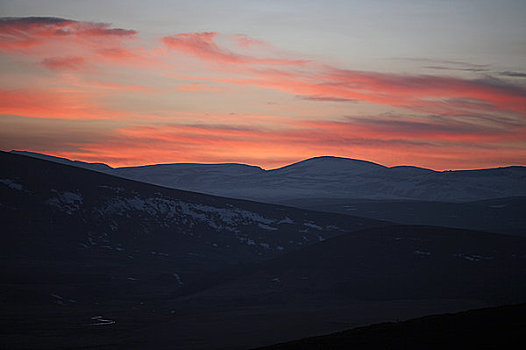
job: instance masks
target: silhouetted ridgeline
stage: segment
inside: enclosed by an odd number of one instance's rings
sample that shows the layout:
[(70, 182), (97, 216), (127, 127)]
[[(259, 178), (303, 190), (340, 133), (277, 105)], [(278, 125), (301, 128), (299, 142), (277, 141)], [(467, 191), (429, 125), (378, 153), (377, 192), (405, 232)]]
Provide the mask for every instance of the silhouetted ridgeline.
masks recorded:
[(507, 306), (474, 310), (452, 314), (436, 315), (395, 323), (391, 322), (378, 324), (323, 336), (308, 338), (261, 348), (257, 350), (328, 349), (382, 350), (387, 349), (395, 350), (446, 349), (517, 349), (526, 347), (525, 331), (526, 327), (526, 304), (519, 305)]

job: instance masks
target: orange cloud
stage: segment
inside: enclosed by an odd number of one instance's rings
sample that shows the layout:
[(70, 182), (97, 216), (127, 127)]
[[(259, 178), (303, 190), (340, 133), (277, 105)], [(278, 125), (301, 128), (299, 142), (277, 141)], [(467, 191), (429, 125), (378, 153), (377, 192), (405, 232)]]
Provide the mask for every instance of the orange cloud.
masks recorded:
[(73, 90), (65, 89), (46, 90), (34, 89), (20, 89), (14, 90), (0, 89), (0, 114), (26, 116), (37, 118), (83, 119), (100, 119), (109, 118), (110, 116), (92, 103), (84, 93)]
[(204, 80), (229, 83), (241, 86), (255, 86), (287, 92), (313, 101), (346, 101), (365, 102), (373, 104), (393, 106), (426, 113), (441, 113), (447, 109), (452, 113), (456, 111), (462, 114), (468, 111), (484, 111), (491, 110), (517, 113), (523, 116), (526, 112), (526, 89), (506, 82), (493, 79), (481, 80), (470, 80), (459, 78), (435, 76), (418, 76), (337, 70), (325, 67), (324, 69), (307, 71), (288, 71), (273, 69), (256, 69), (246, 71), (252, 77), (246, 78), (201, 78)]
[[(469, 100), (473, 102), (471, 107), (485, 109), (484, 102), (504, 110), (510, 110), (526, 114), (526, 89), (494, 78), (471, 80), (449, 77), (426, 75), (417, 76), (393, 74), (385, 74), (344, 70), (331, 68), (326, 77), (331, 84), (355, 90), (361, 90), (371, 94), (380, 94), (410, 102), (416, 99), (425, 100), (433, 99), (450, 100), (455, 104), (455, 100), (464, 101)], [(477, 103), (482, 104), (477, 107)]]
[(307, 62), (303, 60), (294, 60), (274, 58), (258, 58), (247, 55), (239, 54), (233, 52), (225, 48), (220, 47), (214, 40), (219, 34), (215, 32), (206, 32), (202, 33), (186, 33), (163, 37), (162, 41), (169, 49), (194, 56), (205, 61), (217, 63), (252, 65), (286, 65), (299, 66), (303, 65)]
[(146, 117), (153, 120), (153, 116), (146, 116), (136, 113), (120, 109), (115, 109), (102, 105), (100, 96), (105, 94), (109, 90), (119, 90), (128, 89), (131, 91), (146, 91), (141, 87), (110, 84), (102, 82), (89, 83), (89, 90), (72, 87), (65, 87), (49, 89), (4, 89), (0, 88), (0, 115), (12, 115), (46, 119), (48, 118), (57, 119), (80, 120), (111, 120), (140, 119)]
[(236, 34), (231, 36), (231, 39), (241, 48), (249, 48), (255, 46), (268, 46), (268, 44), (263, 41), (251, 38), (246, 35), (242, 34)]
[(21, 48), (26, 48), (31, 46), (40, 45), (50, 38), (76, 38), (80, 40), (84, 40), (95, 39), (104, 37), (109, 38), (130, 38), (135, 36), (137, 32), (133, 30), (129, 30), (118, 28), (111, 28), (109, 24), (105, 23), (82, 22), (60, 18), (50, 17), (25, 17), (21, 18), (11, 17), (0, 18), (0, 48), (5, 50)]
[[(216, 70), (227, 72), (231, 76), (224, 78), (201, 77), (204, 80), (229, 83), (241, 86), (255, 86), (290, 93), (312, 101), (355, 101), (407, 109), (427, 113), (441, 113), (447, 109), (451, 113), (465, 113), (469, 111), (486, 111), (490, 109), (521, 114), (526, 114), (526, 89), (499, 79), (488, 77), (476, 79), (434, 75), (422, 75), (394, 74), (349, 70), (310, 61), (290, 59), (276, 61), (256, 58), (251, 56), (234, 53), (225, 47), (219, 45), (215, 40), (219, 36), (214, 31), (205, 33), (186, 33), (163, 38), (165, 45), (173, 50), (187, 54), (206, 62), (221, 63), (225, 65), (215, 67)], [(233, 37), (242, 48), (263, 44), (259, 42), (251, 43), (250, 38), (242, 35)], [(255, 67), (259, 65), (283, 65), (279, 68)], [(231, 70), (230, 66), (235, 66), (235, 70)]]
[(337, 155), (370, 160), (389, 165), (409, 164), (430, 167), (436, 169), (447, 169), (456, 166), (463, 168), (491, 166), (504, 160), (518, 165), (526, 159), (526, 152), (515, 143), (526, 130), (524, 127), (513, 132), (489, 128), (484, 128), (466, 133), (446, 126), (437, 134), (432, 133), (437, 127), (431, 122), (427, 125), (406, 121), (386, 127), (379, 123), (319, 122), (299, 122), (280, 129), (241, 127), (208, 124), (192, 125), (166, 124), (155, 126), (132, 126), (118, 129), (111, 137), (102, 142), (77, 144), (78, 152), (60, 155), (94, 161), (104, 161), (116, 165), (132, 165), (174, 162), (243, 162), (271, 168), (317, 155)]
[(179, 85), (178, 88), (179, 91), (190, 92), (197, 92), (201, 91), (216, 92), (221, 91), (219, 88), (206, 85), (198, 83), (193, 83), (189, 84)]
[(49, 69), (54, 70), (79, 70), (83, 68), (86, 60), (83, 57), (69, 56), (67, 57), (54, 57), (43, 59), (41, 62), (42, 65)]
[(453, 144), (502, 144), (524, 140), (526, 126), (516, 126), (512, 128), (477, 125), (472, 123), (453, 121), (441, 121), (427, 120), (423, 117), (411, 119), (407, 119), (402, 116), (395, 116), (391, 118), (349, 118), (347, 122), (327, 121), (319, 121), (301, 122), (304, 126), (323, 131), (321, 135), (327, 135), (332, 134), (336, 137), (361, 137), (382, 140), (410, 140), (415, 143), (430, 143), (447, 146)]
[[(127, 47), (127, 43), (137, 38), (137, 31), (118, 28), (112, 28), (110, 24), (104, 23), (84, 22), (60, 18), (48, 17), (9, 18), (0, 18), (0, 51), (12, 55), (19, 55), (32, 58), (37, 58), (43, 66), (55, 71), (66, 70), (74, 70), (78, 71), (88, 67), (93, 68), (95, 63), (101, 63), (105, 66), (109, 63), (128, 64), (148, 61), (146, 56), (142, 53), (146, 50), (134, 48), (133, 50)], [(57, 52), (62, 54), (56, 57)]]
[[(138, 40), (133, 48), (128, 45), (130, 39), (136, 39), (136, 31), (111, 27), (107, 24), (39, 17), (33, 18), (5, 18), (0, 20), (0, 51), (17, 58), (22, 57), (24, 63), (33, 62), (58, 73), (46, 72), (27, 83), (15, 81), (17, 71), (9, 72), (12, 82), (27, 88), (0, 87), (0, 114), (39, 118), (40, 129), (48, 118), (61, 119), (72, 129), (77, 121), (88, 120), (100, 126), (104, 122), (115, 122), (111, 133), (95, 127), (92, 141), (86, 133), (77, 141), (64, 137), (65, 151), (57, 154), (59, 135), (53, 143), (53, 154), (85, 160), (107, 162), (113, 165), (133, 165), (163, 162), (243, 162), (271, 167), (318, 155), (335, 155), (366, 159), (390, 165), (403, 163), (437, 168), (489, 166), (505, 162), (520, 163), (526, 161), (526, 91), (523, 87), (489, 77), (474, 79), (437, 75), (394, 74), (349, 70), (296, 58), (290, 54), (279, 53), (269, 44), (240, 35), (225, 37), (232, 47), (223, 45), (222, 38), (216, 32), (178, 34), (161, 38), (162, 46), (148, 50), (148, 43)], [(295, 97), (277, 105), (286, 116), (270, 115), (257, 89), (267, 89)], [(234, 102), (245, 92), (237, 87), (251, 87), (250, 102), (255, 101), (252, 114), (228, 114), (247, 108), (246, 104), (237, 110)], [(373, 112), (370, 116), (344, 117), (365, 106)], [(333, 102), (331, 111), (313, 108), (314, 103)], [(193, 60), (206, 63), (194, 65), (202, 71), (186, 73)], [(220, 91), (228, 103), (205, 92)], [(227, 84), (235, 85), (235, 95), (228, 95)], [(300, 108), (309, 109), (308, 121), (299, 112)], [(25, 130), (19, 128), (16, 132), (23, 137)], [(391, 114), (380, 114), (387, 106)], [(32, 137), (26, 136), (24, 140), (30, 145)], [(174, 74), (184, 69), (186, 76)], [(42, 143), (36, 151), (46, 151)], [(262, 96), (281, 95), (266, 92)], [(173, 52), (185, 55), (183, 60)]]

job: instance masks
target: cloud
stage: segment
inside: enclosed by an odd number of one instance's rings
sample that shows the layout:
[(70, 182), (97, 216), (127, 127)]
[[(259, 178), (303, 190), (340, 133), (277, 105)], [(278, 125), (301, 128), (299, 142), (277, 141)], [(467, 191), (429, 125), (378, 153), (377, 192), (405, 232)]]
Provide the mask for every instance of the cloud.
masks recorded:
[[(118, 128), (111, 136), (94, 143), (76, 144), (78, 151), (69, 155), (86, 160), (110, 162), (114, 165), (132, 165), (173, 162), (243, 162), (263, 166), (267, 168), (285, 165), (291, 162), (322, 154), (331, 154), (370, 160), (389, 165), (411, 164), (439, 169), (489, 166), (500, 158), (516, 164), (524, 160), (526, 155), (522, 149), (513, 145), (525, 131), (524, 127), (511, 130), (479, 126), (473, 128), (467, 123), (448, 124), (430, 115), (427, 121), (392, 115), (389, 119), (385, 117), (355, 117), (342, 121), (298, 121), (276, 127), (266, 127), (241, 125), (211, 123), (189, 124), (166, 123), (155, 125), (134, 125)], [(280, 154), (282, 159), (276, 159), (276, 154)], [(220, 121), (221, 117), (209, 116)], [(240, 116), (241, 121), (248, 116)]]
[(438, 70), (444, 70), (459, 71), (478, 72), (482, 72), (487, 71), (490, 69), (484, 68), (462, 67), (452, 67), (446, 66), (430, 65), (426, 65), (428, 66), (424, 66), (424, 68)]
[[(110, 25), (48, 17), (1, 19), (0, 24), (0, 49), (17, 63), (16, 69), (7, 71), (10, 82), (0, 88), (0, 114), (32, 117), (37, 128), (51, 117), (68, 124), (66, 133), (84, 120), (100, 126), (114, 121), (112, 132), (102, 133), (103, 127), (95, 128), (93, 139), (83, 133), (76, 143), (65, 135), (51, 142), (56, 152), (62, 139), (65, 149), (58, 155), (88, 160), (105, 161), (117, 165), (133, 165), (157, 162), (192, 161), (206, 162), (237, 161), (271, 167), (322, 154), (330, 154), (371, 160), (390, 165), (405, 163), (436, 168), (495, 166), (505, 161), (517, 163), (525, 160), (526, 90), (506, 77), (522, 77), (521, 72), (501, 72), (498, 79), (487, 75), (475, 80), (442, 74), (400, 74), (353, 70), (303, 59), (298, 55), (280, 52), (269, 44), (242, 35), (222, 36), (214, 32), (176, 34), (152, 43), (136, 38), (136, 31), (116, 28)], [(485, 70), (482, 66), (428, 60), (429, 65), (445, 67), (439, 70)], [(22, 71), (19, 67), (35, 63), (61, 74), (42, 73), (42, 69)], [(33, 134), (17, 127), (16, 133), (29, 144)], [(364, 110), (371, 111), (368, 115), (344, 116)], [(276, 97), (277, 105), (270, 107), (264, 103)]]
[(303, 60), (294, 60), (275, 58), (257, 58), (252, 56), (235, 53), (225, 48), (219, 46), (214, 40), (219, 34), (215, 32), (204, 32), (200, 33), (186, 33), (163, 37), (162, 41), (169, 49), (189, 55), (191, 55), (205, 61), (217, 63), (228, 64), (255, 65), (287, 65), (298, 66), (303, 65), (307, 62)]
[(43, 59), (41, 62), (42, 65), (51, 70), (57, 70), (55, 71), (64, 70), (71, 70), (76, 71), (84, 68), (86, 61), (83, 57), (71, 56), (66, 57), (54, 57)]
[(122, 66), (130, 66), (143, 67), (155, 64), (145, 48), (140, 46), (146, 44), (137, 41), (137, 31), (129, 29), (115, 28), (107, 23), (88, 22), (52, 17), (30, 17), (18, 18), (9, 17), (0, 19), (0, 52), (28, 62), (36, 62), (53, 71), (75, 71), (80, 72), (88, 68), (90, 73), (109, 67)]
[(105, 118), (94, 104), (90, 102), (87, 96), (81, 92), (67, 89), (45, 89), (45, 90), (33, 88), (34, 89), (0, 89), (0, 114), (27, 116), (37, 118), (81, 119)]
[(312, 101), (316, 101), (335, 102), (356, 102), (356, 100), (345, 98), (334, 97), (326, 96), (297, 96), (300, 98), (304, 100)]
[(237, 45), (238, 47), (243, 48), (248, 48), (256, 46), (269, 46), (266, 42), (248, 37), (247, 35), (241, 34), (235, 34), (230, 37)]
[(394, 60), (401, 60), (422, 63), (428, 64), (424, 68), (452, 70), (463, 70), (477, 72), (482, 71), (486, 71), (490, 70), (490, 65), (486, 64), (477, 64), (456, 60), (445, 60), (426, 58), (418, 58), (405, 57), (401, 58), (394, 58)]
[(201, 92), (199, 91), (215, 92), (222, 91), (219, 88), (203, 84), (197, 83), (190, 83), (192, 84), (187, 84), (179, 85), (177, 89), (180, 91), (189, 92)]
[[(442, 113), (450, 115), (470, 113), (478, 111), (492, 110), (498, 113), (526, 113), (526, 89), (495, 78), (469, 79), (436, 75), (421, 75), (393, 74), (350, 70), (306, 60), (290, 58), (269, 58), (235, 52), (221, 44), (217, 32), (198, 33), (186, 33), (163, 37), (161, 41), (169, 49), (209, 63), (216, 63), (213, 69), (229, 73), (229, 78), (203, 76), (202, 80), (224, 82), (241, 86), (254, 86), (289, 93), (308, 101), (329, 102), (362, 102), (405, 109), (425, 113)], [(44, 45), (48, 42), (65, 38), (75, 38), (71, 51), (85, 50), (83, 55), (70, 54), (59, 57), (50, 56), (51, 46), (39, 60), (42, 65), (53, 70), (81, 70), (88, 61), (98, 67), (117, 63), (121, 65), (126, 62), (141, 62), (141, 70), (161, 65), (163, 58), (147, 53), (146, 49), (131, 50), (125, 46), (123, 41), (135, 37), (137, 31), (111, 27), (105, 23), (82, 22), (54, 17), (30, 17), (26, 18), (3, 18), (0, 22), (0, 37), (4, 39), (0, 45), (0, 49), (11, 46)], [(272, 47), (241, 34), (231, 36), (239, 48), (257, 47), (268, 51), (275, 51)], [(484, 70), (487, 66), (455, 61), (442, 61), (419, 59), (417, 61), (438, 63), (457, 69)], [(180, 89), (185, 91), (210, 90), (207, 86), (194, 83), (180, 85)], [(85, 42), (95, 41), (86, 47)], [(516, 72), (508, 72), (520, 77)], [(98, 42), (102, 36), (103, 42)]]
[(257, 68), (247, 67), (241, 70), (242, 76), (236, 75), (227, 78), (199, 76), (190, 76), (185, 78), (197, 80), (228, 83), (243, 87), (253, 86), (286, 92), (311, 101), (352, 101), (393, 107), (430, 114), (438, 114), (443, 113), (449, 115), (470, 114), (491, 110), (496, 113), (506, 113), (522, 118), (526, 112), (526, 88), (490, 76), (480, 79), (467, 79), (449, 76), (396, 74), (349, 70), (325, 65), (310, 64), (298, 69), (270, 68)]
[(500, 75), (509, 77), (526, 78), (526, 73), (520, 72), (508, 71), (504, 71), (499, 73)]
[[(323, 96), (323, 100), (340, 99), (360, 101), (375, 104), (392, 106), (430, 113), (435, 113), (446, 101), (451, 108), (475, 110), (485, 110), (489, 107), (497, 110), (521, 113), (526, 113), (526, 90), (522, 87), (493, 78), (471, 80), (459, 78), (430, 75), (413, 75), (380, 73), (348, 70), (331, 67), (325, 67), (321, 69), (304, 72), (292, 72), (272, 70), (253, 71), (253, 78), (238, 79), (229, 81), (241, 85), (253, 85), (280, 90), (307, 97), (312, 96)], [(472, 101), (469, 105), (465, 101)]]
[[(498, 143), (520, 141), (526, 131), (526, 125), (521, 125), (511, 128), (501, 126), (478, 124), (473, 121), (463, 121), (447, 119), (431, 116), (421, 116), (408, 118), (407, 116), (393, 116), (389, 118), (379, 118), (349, 117), (346, 123), (350, 129), (357, 128), (361, 130), (366, 130), (368, 134), (373, 134), (382, 139), (390, 139), (394, 138), (420, 140), (424, 140), (436, 142), (452, 142), (471, 143), (475, 142), (482, 143)], [(339, 122), (336, 126), (343, 127)]]
[(59, 40), (66, 38), (74, 38), (80, 40), (94, 40), (102, 38), (118, 39), (127, 38), (133, 38), (137, 33), (137, 31), (118, 28), (111, 28), (111, 25), (106, 23), (84, 22), (60, 18), (50, 17), (25, 17), (21, 18), (13, 17), (4, 17), (0, 19), (0, 49), (7, 50), (21, 49), (43, 44), (51, 38)]
[(21, 150), (30, 150), (43, 153), (67, 156), (73, 153), (82, 152), (82, 148), (90, 144), (105, 143), (114, 133), (114, 129), (111, 122), (107, 122), (95, 123), (91, 120), (86, 121), (78, 120), (50, 119), (42, 118), (38, 119), (18, 116), (12, 116), (0, 115), (0, 149), (7, 151), (14, 149)]
[[(95, 81), (89, 85), (89, 89), (80, 89), (81, 85), (68, 87), (57, 87), (45, 89), (39, 88), (11, 89), (0, 88), (0, 115), (14, 115), (46, 119), (85, 120), (118, 120), (139, 118), (145, 116), (120, 108), (116, 109), (113, 107), (104, 105), (102, 97), (108, 96), (108, 91), (115, 90), (144, 91), (143, 87), (120, 85)], [(86, 82), (78, 82), (81, 84), (86, 84)]]

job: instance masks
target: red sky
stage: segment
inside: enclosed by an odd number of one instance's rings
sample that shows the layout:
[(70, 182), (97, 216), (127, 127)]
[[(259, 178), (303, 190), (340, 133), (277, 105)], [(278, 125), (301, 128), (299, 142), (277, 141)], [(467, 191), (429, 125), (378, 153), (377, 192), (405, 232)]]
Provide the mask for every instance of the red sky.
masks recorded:
[[(0, 20), (0, 145), (3, 150), (27, 150), (87, 161), (96, 161), (118, 166), (181, 162), (240, 162), (271, 168), (319, 155), (331, 155), (369, 160), (386, 165), (414, 165), (437, 169), (461, 169), (526, 164), (526, 92), (524, 74), (519, 71), (469, 61), (437, 59), (402, 59), (403, 63), (389, 67), (371, 64), (368, 69), (354, 68), (352, 61), (310, 53), (307, 46), (303, 52), (276, 45), (271, 41), (237, 32), (203, 31), (178, 32), (167, 26), (165, 33), (144, 33), (133, 27), (121, 27), (103, 22), (51, 17), (8, 17)], [(414, 69), (406, 70), (408, 61)]]

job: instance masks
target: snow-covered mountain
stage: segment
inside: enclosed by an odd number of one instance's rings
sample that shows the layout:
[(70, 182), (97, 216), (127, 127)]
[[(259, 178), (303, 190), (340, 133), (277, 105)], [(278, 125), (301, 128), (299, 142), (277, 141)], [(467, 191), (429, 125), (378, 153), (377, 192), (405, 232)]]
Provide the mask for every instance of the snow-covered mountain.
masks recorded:
[(272, 170), (265, 170), (258, 167), (239, 164), (164, 164), (136, 167), (112, 168), (96, 163), (74, 162), (59, 158), (24, 152), (15, 153), (38, 157), (87, 168), (126, 178), (168, 187), (235, 198), (239, 198), (276, 203), (287, 200), (322, 198), (373, 199), (391, 200), (402, 199), (433, 201), (470, 201), (517, 196), (526, 196), (526, 168), (521, 166), (474, 170), (448, 171), (439, 172), (427, 169), (406, 166), (388, 167), (365, 161), (334, 157), (317, 157)]
[[(455, 311), (488, 305), (522, 302), (526, 299), (526, 238), (438, 227), (397, 225), (348, 215), (318, 212), (177, 190), (29, 157), (0, 152), (0, 267), (0, 338), (4, 347), (49, 349), (62, 348), (191, 349), (250, 348), (382, 321)], [(350, 161), (345, 166), (370, 166)]]
[[(233, 262), (251, 262), (278, 255), (354, 230), (385, 224), (379, 221), (337, 214), (325, 214), (294, 208), (219, 197), (161, 187), (33, 158), (0, 152), (0, 187), (2, 215), (4, 226), (16, 228), (3, 236), (3, 247), (9, 247), (5, 254), (16, 251), (15, 247), (28, 236), (32, 236), (31, 245), (39, 245), (53, 249), (58, 233), (62, 250), (66, 246), (70, 252), (84, 252), (94, 250), (112, 251), (123, 256), (166, 251), (171, 250), (170, 256), (188, 260), (185, 266), (191, 265), (188, 261), (194, 259), (200, 264), (209, 261), (211, 269)], [(30, 228), (28, 232), (20, 232), (20, 227), (25, 227), (27, 222)], [(195, 256), (187, 255), (193, 251), (200, 252)], [(60, 231), (69, 231), (65, 236), (60, 236)]]

